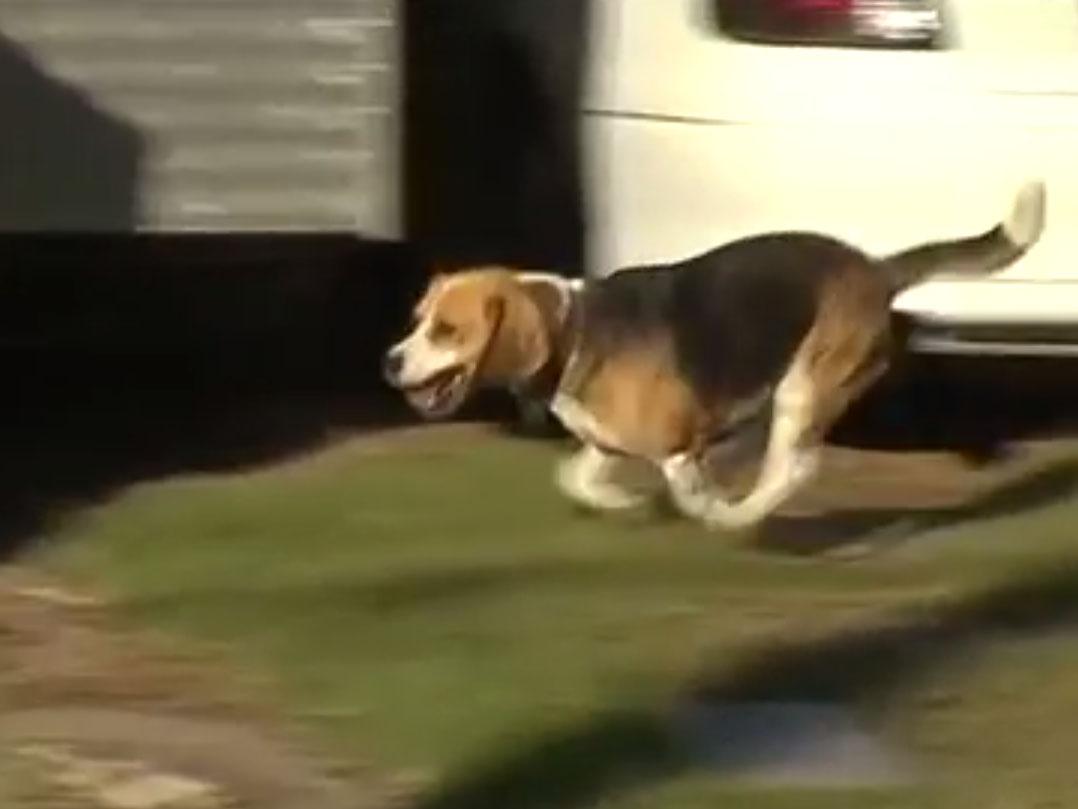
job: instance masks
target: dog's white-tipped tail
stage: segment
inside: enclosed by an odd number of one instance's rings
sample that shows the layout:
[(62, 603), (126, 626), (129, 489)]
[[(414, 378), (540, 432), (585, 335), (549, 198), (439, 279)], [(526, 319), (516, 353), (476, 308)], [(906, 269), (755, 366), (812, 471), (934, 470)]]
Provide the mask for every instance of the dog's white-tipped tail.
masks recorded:
[(1045, 223), (1046, 193), (1044, 182), (1032, 181), (1024, 184), (1016, 194), (1012, 207), (1006, 218), (995, 227), (981, 235), (921, 245), (890, 256), (885, 261), (892, 278), (892, 289), (896, 293), (935, 274), (981, 275), (993, 272), (1012, 264), (1028, 251), (1040, 237)]
[(1009, 240), (1018, 248), (1027, 249), (1039, 239), (1045, 225), (1046, 191), (1044, 183), (1038, 180), (1024, 183), (1017, 193), (1011, 211), (1003, 223), (1004, 230)]

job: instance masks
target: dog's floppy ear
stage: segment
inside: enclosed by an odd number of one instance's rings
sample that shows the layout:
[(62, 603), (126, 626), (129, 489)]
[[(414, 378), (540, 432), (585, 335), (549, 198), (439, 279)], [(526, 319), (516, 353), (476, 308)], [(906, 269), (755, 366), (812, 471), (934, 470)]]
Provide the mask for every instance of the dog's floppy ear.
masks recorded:
[(443, 260), (440, 259), (431, 261), (427, 265), (428, 288), (432, 289), (436, 288), (442, 284), (449, 278), (458, 272), (458, 268)]
[(490, 336), (481, 370), (482, 375), (492, 381), (524, 381), (536, 375), (548, 362), (554, 349), (552, 334), (553, 325), (543, 296), (535, 295), (529, 286), (512, 279), (499, 286), (486, 302), (486, 316), (491, 326)]
[(548, 334), (556, 337), (565, 326), (569, 315), (570, 304), (565, 281), (556, 276), (533, 273), (525, 273), (517, 276), (517, 281), (538, 307), (546, 325)]
[(427, 284), (427, 291), (430, 292), (439, 288), (444, 282), (450, 273), (445, 269), (443, 265), (435, 263), (428, 267)]

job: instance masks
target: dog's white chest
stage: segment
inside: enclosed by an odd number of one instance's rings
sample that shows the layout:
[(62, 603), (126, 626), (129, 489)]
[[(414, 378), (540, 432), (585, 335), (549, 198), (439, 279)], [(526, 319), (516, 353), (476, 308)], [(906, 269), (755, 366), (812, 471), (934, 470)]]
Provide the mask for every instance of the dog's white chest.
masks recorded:
[(574, 398), (564, 393), (556, 393), (551, 402), (550, 409), (568, 431), (585, 443), (616, 449), (620, 443), (615, 435), (598, 421), (587, 408)]

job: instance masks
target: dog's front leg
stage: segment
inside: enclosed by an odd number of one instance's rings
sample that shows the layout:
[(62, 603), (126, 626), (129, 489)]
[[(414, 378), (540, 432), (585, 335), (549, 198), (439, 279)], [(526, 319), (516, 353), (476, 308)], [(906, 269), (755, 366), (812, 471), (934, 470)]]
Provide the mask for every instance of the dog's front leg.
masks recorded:
[(520, 391), (512, 391), (513, 398), (515, 403), (519, 423), (527, 433), (537, 434), (548, 431), (552, 427), (553, 418), (548, 407), (548, 403), (544, 400)]
[(559, 489), (571, 499), (586, 507), (598, 510), (619, 510), (633, 508), (642, 504), (654, 493), (657, 475), (647, 462), (638, 459), (610, 454), (592, 445), (585, 445), (580, 451), (560, 464), (557, 470), (556, 479)]
[(783, 503), (816, 473), (819, 463), (819, 450), (810, 439), (808, 427), (812, 422), (811, 389), (804, 381), (799, 369), (795, 366), (779, 387), (774, 404), (767, 449), (761, 471), (753, 488), (747, 495), (735, 502), (725, 499), (710, 482), (701, 459), (685, 454), (670, 457), (664, 464), (664, 470), (672, 495), (683, 512), (713, 527), (740, 529), (759, 523)]

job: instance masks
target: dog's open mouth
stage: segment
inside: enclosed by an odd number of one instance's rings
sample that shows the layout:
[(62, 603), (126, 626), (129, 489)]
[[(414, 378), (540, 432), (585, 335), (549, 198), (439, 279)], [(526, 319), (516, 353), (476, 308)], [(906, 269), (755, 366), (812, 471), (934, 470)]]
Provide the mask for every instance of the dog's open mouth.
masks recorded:
[(467, 393), (469, 374), (465, 366), (454, 366), (433, 375), (419, 384), (406, 387), (403, 392), (410, 405), (429, 418), (437, 418), (450, 415), (461, 405)]

